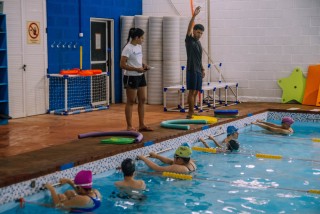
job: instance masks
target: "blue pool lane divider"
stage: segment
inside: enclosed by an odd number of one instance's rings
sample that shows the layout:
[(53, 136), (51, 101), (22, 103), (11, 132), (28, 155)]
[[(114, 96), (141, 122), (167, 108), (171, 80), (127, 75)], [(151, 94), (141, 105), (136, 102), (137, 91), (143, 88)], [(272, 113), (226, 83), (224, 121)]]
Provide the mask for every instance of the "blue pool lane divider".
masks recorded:
[[(247, 153), (246, 153), (237, 152), (232, 154), (236, 154), (249, 156), (253, 156), (253, 155), (257, 158), (264, 159), (279, 159), (277, 160), (284, 159), (295, 160), (311, 162), (315, 162), (319, 163), (320, 161), (320, 160), (309, 159), (297, 158), (283, 157), (282, 155), (278, 155), (268, 154), (258, 153), (254, 154)], [(212, 148), (198, 147), (192, 147), (192, 151), (193, 150), (201, 152), (213, 153), (217, 153), (217, 152), (216, 148)]]
[[(168, 172), (164, 172), (160, 174), (157, 175), (160, 175), (164, 177), (168, 177), (183, 180), (195, 180), (210, 181), (224, 183), (228, 183), (233, 185), (236, 184), (234, 181), (222, 180), (219, 178), (215, 179), (213, 178), (209, 178), (193, 176), (188, 174), (176, 173)], [(307, 193), (316, 194), (320, 194), (320, 190), (316, 189), (303, 190), (299, 189), (288, 188), (276, 186), (264, 186), (268, 189), (276, 189), (283, 190), (300, 192)], [(152, 172), (142, 171), (137, 171), (140, 173), (149, 174)], [(255, 185), (249, 185), (245, 187), (255, 187)], [(154, 174), (152, 175), (156, 175), (158, 174)]]
[[(303, 143), (307, 143), (305, 144), (309, 143), (306, 141), (310, 141), (310, 140), (315, 143), (320, 143), (320, 138), (305, 138), (290, 136), (289, 139), (301, 140), (305, 142), (300, 142)], [(241, 133), (241, 135), (252, 136), (266, 136), (266, 134), (252, 133)], [(288, 138), (288, 136), (278, 135), (273, 135), (270, 137), (275, 138)]]

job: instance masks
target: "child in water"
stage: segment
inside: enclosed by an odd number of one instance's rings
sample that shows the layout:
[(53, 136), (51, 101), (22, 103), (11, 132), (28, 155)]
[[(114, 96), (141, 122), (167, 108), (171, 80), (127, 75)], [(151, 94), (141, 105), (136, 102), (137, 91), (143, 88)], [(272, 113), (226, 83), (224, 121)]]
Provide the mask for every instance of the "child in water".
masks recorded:
[(135, 169), (135, 164), (133, 160), (129, 158), (128, 158), (124, 160), (121, 165), (121, 169), (123, 173), (124, 177), (124, 180), (115, 182), (115, 186), (119, 188), (127, 188), (139, 190), (145, 190), (146, 186), (144, 181), (142, 180), (136, 180), (134, 179)]
[[(217, 147), (216, 148), (216, 152), (218, 153), (231, 152), (234, 150), (238, 150), (240, 145), (237, 141), (239, 135), (238, 130), (236, 127), (232, 126), (228, 126), (227, 129), (227, 137), (223, 140), (222, 145), (217, 142), (213, 136), (208, 136), (208, 138), (214, 142)], [(203, 144), (206, 148), (210, 148), (207, 143), (203, 138), (199, 138), (199, 139)]]
[(141, 192), (146, 189), (146, 185), (144, 181), (142, 180), (136, 180), (134, 179), (135, 171), (135, 163), (132, 159), (128, 158), (121, 163), (121, 169), (123, 173), (124, 177), (123, 181), (118, 181), (114, 183), (119, 190), (118, 194), (114, 191), (111, 196), (113, 198), (130, 199), (139, 200), (143, 200), (147, 197)]
[(293, 133), (294, 132), (291, 126), (294, 122), (294, 120), (290, 117), (283, 117), (281, 123), (281, 125), (273, 124), (274, 123), (265, 122), (261, 120), (256, 120), (258, 121), (251, 123), (269, 131), (274, 132), (272, 133), (283, 134), (288, 135)]
[(188, 147), (190, 146), (179, 146), (175, 152), (174, 157), (173, 159), (162, 156), (157, 154), (153, 152), (150, 153), (150, 157), (153, 158), (157, 159), (166, 164), (169, 164), (166, 166), (160, 166), (144, 156), (138, 156), (138, 160), (139, 159), (143, 161), (152, 169), (159, 172), (166, 172), (183, 173), (187, 173), (192, 172), (196, 170), (196, 165), (191, 158), (192, 150)]
[(60, 183), (63, 184), (67, 183), (71, 185), (76, 191), (70, 190), (62, 194), (57, 194), (55, 188), (51, 184), (47, 183), (46, 188), (50, 191), (54, 205), (59, 208), (70, 211), (70, 213), (81, 212), (90, 212), (95, 210), (100, 207), (101, 203), (101, 195), (98, 190), (92, 188), (92, 172), (89, 170), (83, 170), (78, 172), (73, 181), (69, 179), (63, 178), (65, 179), (60, 179)]

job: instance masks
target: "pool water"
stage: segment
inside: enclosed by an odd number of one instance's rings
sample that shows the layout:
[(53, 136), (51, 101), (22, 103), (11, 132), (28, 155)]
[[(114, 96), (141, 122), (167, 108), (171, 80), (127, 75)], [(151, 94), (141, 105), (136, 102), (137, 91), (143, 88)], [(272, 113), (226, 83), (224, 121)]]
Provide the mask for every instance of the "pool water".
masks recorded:
[[(193, 180), (189, 181), (172, 179), (153, 174), (142, 161), (137, 161), (137, 179), (143, 179), (147, 185), (147, 190), (143, 193), (147, 198), (143, 200), (123, 199), (111, 197), (112, 193), (117, 191), (113, 183), (123, 179), (121, 172), (115, 172), (108, 176), (104, 175), (95, 176), (94, 185), (103, 195), (103, 205), (93, 213), (180, 213), (300, 213), (320, 213), (320, 195), (306, 192), (311, 189), (320, 189), (320, 143), (312, 142), (311, 138), (320, 138), (320, 125), (315, 123), (308, 123), (296, 122), (293, 127), (295, 132), (292, 136), (272, 135), (256, 126), (249, 126), (239, 131), (240, 152), (230, 154), (213, 154), (194, 151), (191, 157), (197, 162), (198, 170), (193, 175)], [(34, 204), (26, 203), (25, 208), (15, 208), (4, 213), (63, 213), (63, 211)], [(255, 153), (282, 155), (282, 160), (268, 159), (259, 159), (255, 157)], [(39, 203), (50, 203), (50, 198), (47, 192), (45, 198), (35, 199), (35, 196), (25, 199)], [(163, 154), (173, 157), (173, 151)], [(226, 136), (215, 137), (220, 141)], [(214, 145), (209, 141), (209, 145)], [(200, 143), (195, 145), (200, 146)]]

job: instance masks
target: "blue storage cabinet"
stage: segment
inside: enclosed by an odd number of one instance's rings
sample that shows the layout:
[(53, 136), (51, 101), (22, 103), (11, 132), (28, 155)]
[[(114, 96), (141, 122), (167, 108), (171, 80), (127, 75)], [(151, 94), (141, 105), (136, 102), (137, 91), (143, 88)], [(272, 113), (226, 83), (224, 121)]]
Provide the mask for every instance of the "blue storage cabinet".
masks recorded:
[(6, 25), (6, 15), (0, 13), (0, 125), (3, 125), (8, 123), (9, 113), (9, 109), (8, 90), (8, 73), (7, 52), (7, 46)]

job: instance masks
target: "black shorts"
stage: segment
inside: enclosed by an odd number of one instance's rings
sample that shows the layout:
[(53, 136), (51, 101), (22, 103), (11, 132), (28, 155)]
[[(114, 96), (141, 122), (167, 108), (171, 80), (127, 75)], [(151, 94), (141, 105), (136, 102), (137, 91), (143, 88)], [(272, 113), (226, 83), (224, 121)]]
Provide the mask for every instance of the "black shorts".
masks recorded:
[(187, 71), (186, 74), (187, 90), (194, 90), (201, 91), (202, 87), (202, 74), (199, 72), (197, 72)]
[(138, 89), (139, 87), (143, 87), (147, 85), (146, 82), (145, 75), (143, 74), (144, 75), (136, 76), (128, 76), (124, 75), (123, 80), (124, 89), (125, 88)]

